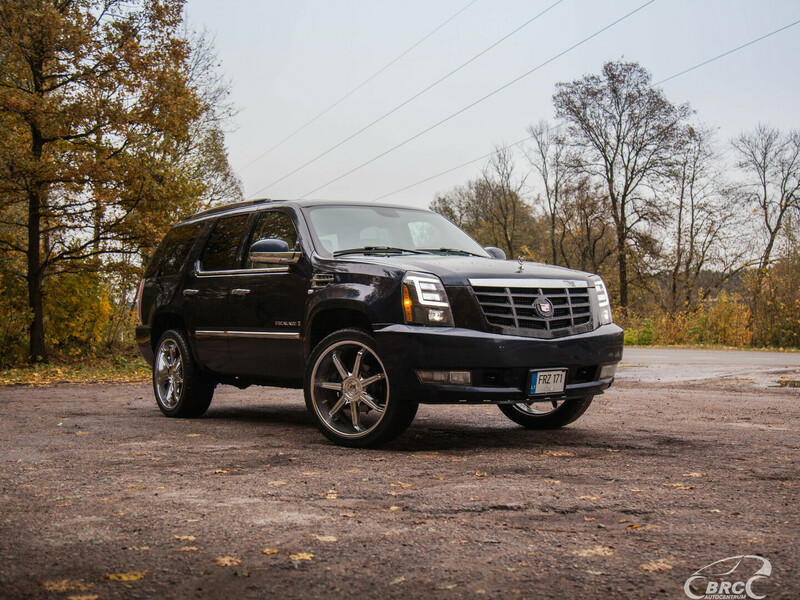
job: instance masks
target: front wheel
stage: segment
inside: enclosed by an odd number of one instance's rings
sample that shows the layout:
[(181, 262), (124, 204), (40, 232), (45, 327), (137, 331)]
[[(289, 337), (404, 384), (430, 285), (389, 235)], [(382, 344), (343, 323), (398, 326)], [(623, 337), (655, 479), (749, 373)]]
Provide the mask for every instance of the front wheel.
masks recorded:
[(361, 330), (346, 329), (334, 333), (323, 339), (313, 351), (306, 370), (304, 386), (306, 405), (320, 431), (329, 439), (339, 445), (351, 447), (368, 447), (387, 442), (401, 434), (411, 424), (419, 404), (411, 399), (400, 399), (392, 395), (388, 373), (377, 351), (373, 338)]
[(592, 396), (581, 398), (574, 398), (563, 400), (555, 400), (528, 404), (524, 403), (506, 404), (499, 405), (500, 410), (510, 419), (518, 424), (530, 429), (554, 429), (562, 427), (577, 420), (588, 408), (593, 398)]

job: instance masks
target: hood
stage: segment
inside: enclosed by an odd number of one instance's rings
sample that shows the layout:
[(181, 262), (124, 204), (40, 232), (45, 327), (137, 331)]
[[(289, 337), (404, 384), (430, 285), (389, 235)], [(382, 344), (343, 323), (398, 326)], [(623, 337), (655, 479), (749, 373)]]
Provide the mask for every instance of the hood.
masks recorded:
[(534, 262), (524, 262), (521, 271), (519, 263), (515, 260), (500, 260), (491, 258), (447, 255), (412, 255), (406, 254), (389, 257), (385, 256), (369, 256), (347, 257), (347, 261), (380, 265), (406, 271), (415, 271), (434, 274), (440, 278), (444, 284), (452, 286), (469, 285), (469, 279), (497, 278), (510, 279), (543, 279), (588, 281), (590, 273)]

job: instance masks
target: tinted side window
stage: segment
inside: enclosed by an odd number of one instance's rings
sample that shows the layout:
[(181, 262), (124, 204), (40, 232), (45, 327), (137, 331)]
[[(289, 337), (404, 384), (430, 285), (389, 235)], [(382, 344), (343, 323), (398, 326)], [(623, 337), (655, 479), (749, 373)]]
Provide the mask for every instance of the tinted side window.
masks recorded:
[[(263, 213), (259, 216), (248, 244), (248, 248), (255, 242), (262, 239), (277, 239), (285, 241), (291, 250), (297, 248), (297, 233), (294, 225), (288, 214), (280, 211), (270, 211)], [(262, 268), (269, 265), (254, 263), (248, 260), (247, 263), (247, 268)]]
[(245, 231), (249, 215), (245, 214), (220, 219), (216, 224), (206, 244), (200, 257), (200, 270), (205, 271), (212, 271), (231, 270), (239, 267), (237, 254), (243, 232)]
[(145, 273), (145, 277), (176, 275), (180, 270), (190, 250), (201, 231), (203, 227), (202, 223), (179, 227), (169, 231), (157, 248), (153, 255)]

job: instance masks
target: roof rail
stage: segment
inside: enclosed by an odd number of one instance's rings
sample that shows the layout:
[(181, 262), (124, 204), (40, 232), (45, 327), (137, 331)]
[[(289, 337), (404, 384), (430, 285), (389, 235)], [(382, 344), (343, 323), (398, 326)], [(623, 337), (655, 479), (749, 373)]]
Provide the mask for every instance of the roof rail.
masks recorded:
[(263, 198), (252, 200), (226, 204), (207, 209), (195, 214), (190, 218), (203, 217), (227, 211), (232, 209), (241, 208), (258, 204), (265, 203), (275, 202), (275, 200), (268, 198)]

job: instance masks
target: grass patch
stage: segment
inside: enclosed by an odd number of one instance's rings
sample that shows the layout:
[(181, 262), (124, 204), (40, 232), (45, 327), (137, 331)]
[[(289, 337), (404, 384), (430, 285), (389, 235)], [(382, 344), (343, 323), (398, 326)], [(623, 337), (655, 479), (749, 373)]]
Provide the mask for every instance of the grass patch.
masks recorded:
[(150, 366), (141, 358), (128, 358), (120, 356), (109, 359), (86, 359), (80, 362), (68, 363), (46, 363), (0, 370), (0, 385), (18, 385), (39, 386), (69, 383), (83, 384), (88, 383), (122, 383), (147, 381), (150, 377)]

